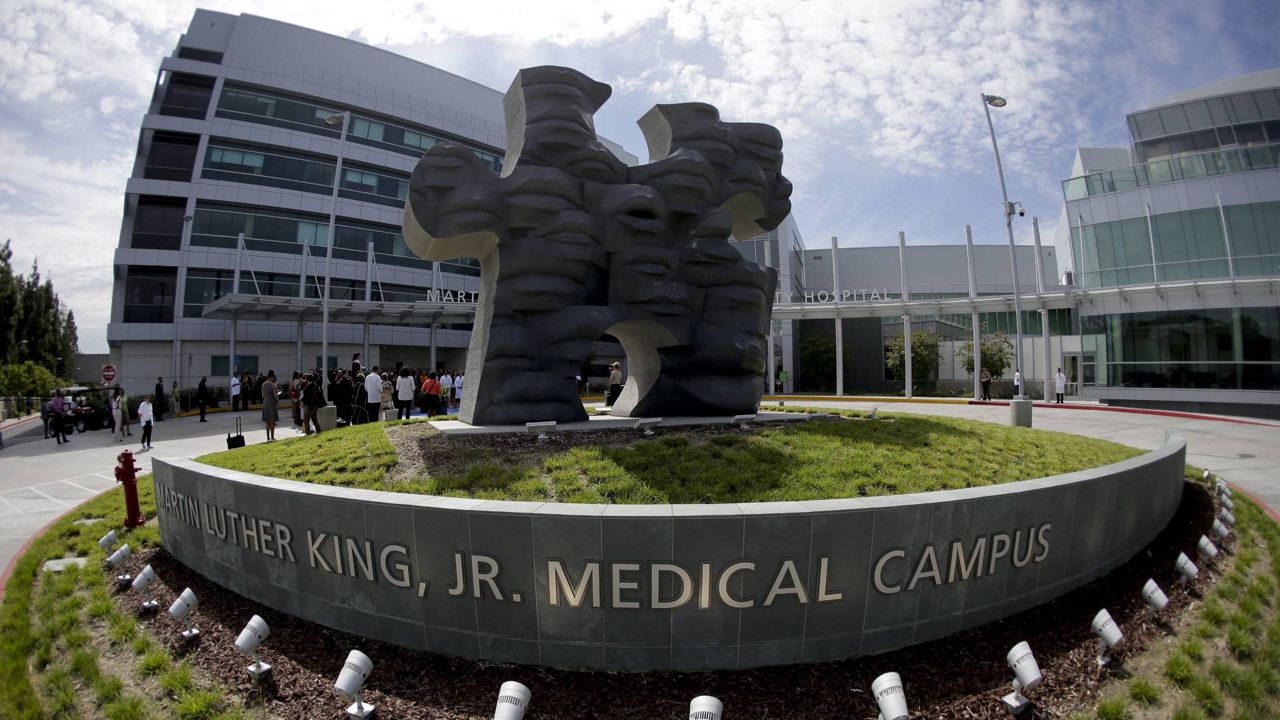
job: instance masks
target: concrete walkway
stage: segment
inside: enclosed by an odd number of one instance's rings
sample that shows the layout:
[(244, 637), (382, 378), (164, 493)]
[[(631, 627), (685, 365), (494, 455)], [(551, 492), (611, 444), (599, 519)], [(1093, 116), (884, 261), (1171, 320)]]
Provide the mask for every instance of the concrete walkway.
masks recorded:
[[(1143, 449), (1153, 449), (1163, 444), (1165, 431), (1181, 433), (1188, 441), (1187, 462), (1210, 470), (1257, 497), (1274, 510), (1280, 510), (1280, 425), (1246, 418), (1198, 419), (1205, 416), (1177, 417), (1076, 407), (1043, 407), (1036, 405), (1033, 416), (1033, 427), (1108, 440)], [(881, 403), (877, 401), (828, 401), (786, 401), (787, 406), (833, 407), (865, 410), (880, 407), (882, 412), (899, 412), (956, 417), (1005, 424), (1009, 424), (1010, 412), (1008, 406), (926, 403)]]
[[(0, 450), (0, 571), (4, 568), (26, 541), (48, 523), (80, 503), (116, 485), (114, 478), (117, 455), (126, 448), (135, 453), (135, 463), (150, 473), (152, 458), (189, 458), (225, 448), (226, 432), (233, 430), (237, 414), (242, 418), (247, 443), (256, 444), (265, 441), (265, 433), (258, 412), (209, 414), (209, 422), (201, 424), (197, 418), (168, 418), (155, 425), (152, 438), (154, 451), (138, 452), (142, 429), (133, 425), (133, 436), (124, 443), (113, 443), (110, 431), (102, 430), (69, 435), (71, 442), (60, 446), (52, 439), (44, 440), (40, 420), (12, 435), (6, 434), (4, 450)], [(284, 413), (285, 428), (277, 428), (277, 438), (295, 437), (288, 416)], [(108, 518), (107, 528), (123, 524), (123, 505), (116, 516)]]

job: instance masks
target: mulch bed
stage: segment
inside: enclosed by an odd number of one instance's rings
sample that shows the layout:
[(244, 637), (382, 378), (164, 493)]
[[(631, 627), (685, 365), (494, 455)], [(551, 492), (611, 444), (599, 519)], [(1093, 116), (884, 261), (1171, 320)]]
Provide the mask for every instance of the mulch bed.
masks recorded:
[[(1166, 530), (1142, 552), (1116, 571), (1055, 601), (1012, 618), (923, 645), (870, 657), (837, 662), (742, 671), (619, 673), (556, 670), (453, 659), (353, 637), (284, 615), (211, 584), (161, 550), (139, 553), (130, 564), (130, 573), (151, 562), (160, 579), (152, 588), (163, 609), (142, 623), (178, 657), (184, 657), (232, 694), (260, 700), (269, 714), (281, 718), (342, 720), (346, 702), (331, 690), (349, 648), (360, 648), (376, 662), (364, 699), (377, 705), (380, 719), (485, 720), (491, 719), (500, 683), (516, 679), (533, 689), (528, 719), (607, 718), (619, 720), (684, 720), (690, 699), (701, 694), (712, 694), (725, 701), (725, 720), (800, 718), (876, 718), (877, 711), (868, 687), (875, 676), (891, 669), (902, 674), (913, 718), (966, 718), (995, 720), (1009, 717), (999, 698), (1011, 691), (1012, 674), (1005, 662), (1005, 654), (1017, 641), (1028, 640), (1044, 674), (1042, 686), (1027, 694), (1038, 704), (1021, 718), (1056, 718), (1093, 704), (1103, 683), (1124, 675), (1124, 653), (1137, 653), (1173, 632), (1169, 626), (1148, 621), (1139, 588), (1151, 576), (1171, 598), (1161, 621), (1174, 624), (1213, 580), (1205, 569), (1190, 589), (1179, 586), (1173, 560), (1179, 551), (1190, 551), (1211, 523), (1217, 506), (1208, 490), (1198, 483), (1188, 483), (1182, 504)], [(234, 639), (252, 614), (262, 615), (272, 632), (262, 649), (262, 660), (274, 664), (273, 680), (256, 689), (243, 670), (249, 661), (235, 652)], [(1122, 651), (1105, 671), (1095, 664), (1096, 646), (1088, 622), (1104, 606), (1126, 633)], [(201, 601), (195, 617), (204, 637), (188, 649), (178, 637), (179, 627), (164, 610), (187, 585), (193, 588)], [(131, 613), (139, 600), (130, 594), (116, 597)]]

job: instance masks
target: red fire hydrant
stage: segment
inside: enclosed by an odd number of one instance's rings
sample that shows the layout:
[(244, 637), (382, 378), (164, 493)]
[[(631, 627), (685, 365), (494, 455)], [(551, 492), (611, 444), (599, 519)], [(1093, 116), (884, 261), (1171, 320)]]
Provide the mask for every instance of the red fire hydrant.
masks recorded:
[(134, 459), (132, 453), (128, 450), (124, 450), (117, 458), (119, 464), (115, 469), (115, 475), (116, 481), (122, 483), (124, 487), (126, 508), (125, 528), (132, 528), (143, 525), (146, 521), (140, 510), (137, 491), (137, 474), (142, 468), (134, 465)]

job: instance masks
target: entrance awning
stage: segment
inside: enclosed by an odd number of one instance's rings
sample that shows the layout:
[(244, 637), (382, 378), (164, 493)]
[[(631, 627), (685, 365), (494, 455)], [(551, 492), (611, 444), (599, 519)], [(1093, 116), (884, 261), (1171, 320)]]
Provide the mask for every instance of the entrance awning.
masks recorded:
[[(436, 323), (449, 324), (474, 322), (476, 303), (456, 302), (394, 302), (339, 300), (330, 299), (329, 304), (329, 321), (344, 323), (368, 323), (381, 325)], [(294, 322), (319, 322), (323, 316), (323, 301), (319, 298), (264, 296), (245, 294), (228, 294), (204, 306), (201, 317), (209, 319)]]

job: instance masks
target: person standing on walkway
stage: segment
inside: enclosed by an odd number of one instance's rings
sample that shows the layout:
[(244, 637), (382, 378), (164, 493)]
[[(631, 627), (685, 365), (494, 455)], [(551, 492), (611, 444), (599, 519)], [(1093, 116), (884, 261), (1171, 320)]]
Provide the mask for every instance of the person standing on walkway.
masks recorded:
[(367, 375), (364, 382), (364, 388), (366, 395), (365, 406), (367, 417), (367, 422), (376, 422), (381, 419), (379, 415), (381, 403), (382, 381), (378, 373), (378, 369), (375, 365)]
[(448, 409), (452, 406), (453, 390), (453, 376), (449, 371), (445, 370), (438, 379), (441, 387), (443, 405), (447, 414)]
[(115, 387), (121, 390), (121, 396), (122, 421), (124, 433), (126, 437), (132, 437), (131, 426), (131, 421), (129, 396), (118, 383)]
[(1013, 394), (1015, 399), (1021, 395), (1022, 376), (1019, 368), (1015, 370), (1013, 385)]
[(606, 399), (606, 405), (611, 408), (618, 398), (622, 390), (623, 384), (621, 365), (620, 362), (614, 362), (611, 367), (608, 383), (608, 395)]
[(231, 410), (236, 413), (239, 409), (242, 389), (240, 379), (236, 374), (232, 373), (230, 379)]
[(322, 392), (314, 374), (309, 373), (304, 376), (302, 388), (303, 422), (303, 431), (305, 435), (311, 435), (314, 427), (314, 433), (319, 434), (322, 430), (318, 422), (318, 410), (326, 404)]
[(980, 376), (981, 392), (981, 401), (990, 401), (990, 390), (992, 379), (990, 372), (984, 368), (981, 372)]
[(61, 390), (55, 390), (54, 396), (50, 403), (50, 420), (55, 437), (59, 445), (70, 442), (67, 434), (68, 418), (65, 416), (68, 411), (67, 403), (62, 396)]
[(114, 389), (109, 402), (110, 411), (113, 424), (112, 435), (116, 442), (124, 442), (124, 415), (127, 411), (123, 404), (124, 400), (124, 396), (121, 387), (117, 385)]
[(164, 412), (166, 408), (166, 399), (164, 393), (164, 386), (162, 377), (158, 377), (154, 390), (154, 398), (155, 422), (162, 421)]
[(139, 417), (142, 428), (141, 451), (150, 450), (152, 446), (151, 441), (154, 416), (151, 395), (144, 395), (144, 398), (139, 407)]
[(395, 407), (397, 411), (397, 419), (409, 419), (411, 414), (416, 383), (411, 375), (409, 368), (405, 366), (400, 369), (399, 374), (395, 382)]
[(196, 395), (199, 411), (199, 422), (207, 422), (206, 417), (206, 411), (209, 398), (207, 384), (207, 377), (202, 376), (198, 384)]
[(1064, 404), (1064, 396), (1066, 387), (1067, 379), (1060, 366), (1057, 370), (1056, 378), (1056, 400), (1057, 404)]
[(269, 371), (261, 387), (262, 399), (262, 418), (266, 426), (266, 433), (267, 443), (275, 440), (275, 429), (278, 422), (278, 408), (279, 388), (273, 371)]
[(455, 392), (457, 400), (457, 404), (460, 410), (463, 399), (465, 372), (460, 372), (455, 376), (454, 381)]
[(436, 377), (436, 373), (432, 372), (427, 374), (427, 376), (420, 388), (424, 396), (424, 412), (427, 417), (432, 417), (440, 414), (440, 384)]

